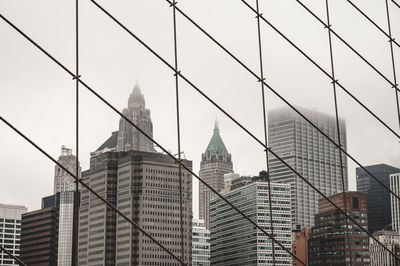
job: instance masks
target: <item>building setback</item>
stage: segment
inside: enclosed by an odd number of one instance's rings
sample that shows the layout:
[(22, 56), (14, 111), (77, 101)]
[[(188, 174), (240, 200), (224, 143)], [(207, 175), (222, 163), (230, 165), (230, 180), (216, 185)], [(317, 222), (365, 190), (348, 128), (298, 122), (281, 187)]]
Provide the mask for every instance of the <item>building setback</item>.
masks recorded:
[[(370, 237), (369, 248), (371, 262), (370, 266), (396, 266), (400, 265), (400, 261), (398, 260), (393, 256), (386, 250), (374, 240)], [(400, 257), (400, 236), (398, 232), (392, 231), (383, 230), (381, 231), (377, 231), (372, 235), (395, 255)]]
[[(217, 121), (216, 120), (213, 135), (205, 151), (202, 155), (202, 158), (200, 166), (199, 177), (219, 192), (224, 189), (224, 174), (233, 172), (232, 156), (228, 152), (220, 135)], [(205, 226), (208, 230), (210, 227), (210, 200), (215, 197), (215, 193), (211, 192), (205, 185), (200, 182), (199, 185), (199, 217), (205, 221)]]
[[(356, 168), (357, 191), (367, 193), (368, 217), (368, 229), (371, 234), (378, 230), (382, 230), (392, 224), (390, 191), (388, 191), (364, 170), (361, 168)], [(388, 187), (390, 187), (390, 175), (396, 173), (400, 173), (400, 169), (385, 164), (374, 165), (364, 167)]]
[[(328, 196), (333, 195), (342, 191), (342, 184), (339, 151), (332, 143), (309, 124), (306, 120), (301, 117), (291, 109), (287, 107), (273, 110), (268, 113), (268, 130), (269, 144), (273, 151), (324, 194)], [(298, 177), (285, 165), (273, 156), (269, 156), (271, 182), (285, 183), (291, 185), (292, 201), (292, 222), (295, 230), (301, 230), (305, 227), (309, 228), (314, 225), (314, 218), (318, 208), (317, 203), (320, 196), (316, 191)], [(299, 108), (301, 112), (333, 140), (337, 143), (337, 135), (336, 120), (334, 116), (315, 111)], [(344, 119), (339, 119), (342, 147), (346, 150), (347, 145), (346, 136), (346, 127)], [(346, 191), (348, 186), (347, 165), (347, 158), (343, 156), (344, 187)]]
[[(309, 265), (318, 265), (322, 266), (329, 265), (370, 265), (368, 239), (368, 235), (357, 226), (349, 221), (349, 236), (346, 230), (346, 220), (344, 215), (325, 199), (320, 199), (318, 203), (319, 207), (319, 211), (315, 219), (315, 225), (311, 230), (311, 235), (309, 241)], [(345, 192), (345, 198), (347, 207), (347, 211), (354, 220), (367, 229), (368, 225), (367, 214), (367, 202), (365, 193), (355, 192)], [(329, 197), (337, 206), (344, 210), (343, 192)], [(350, 251), (347, 244), (350, 243)]]
[[(20, 255), (20, 241), (21, 237), (20, 233), (21, 229), (21, 215), (27, 212), (27, 208), (23, 206), (6, 204), (0, 204), (0, 244), (11, 253), (17, 257), (21, 256)], [(13, 258), (9, 257), (7, 254), (0, 251), (0, 265), (18, 265)]]
[[(258, 229), (257, 229), (241, 215), (220, 198), (215, 198), (211, 200), (211, 211), (210, 215), (211, 227), (211, 265), (215, 266), (222, 265), (238, 266), (245, 265), (272, 265), (273, 261), (272, 256), (272, 243), (268, 236)], [(249, 182), (239, 181), (244, 185), (223, 194), (229, 200), (237, 207), (264, 229), (268, 232), (270, 228), (269, 208), (267, 182), (262, 175), (257, 177), (248, 177)], [(290, 184), (271, 183), (273, 221), (275, 238), (288, 249), (291, 250)], [(275, 244), (276, 265), (292, 265), (292, 260), (291, 255), (279, 247)], [(230, 178), (228, 182), (235, 183)]]
[(193, 219), (192, 226), (192, 266), (210, 266), (210, 231), (206, 229), (204, 225), (204, 221), (200, 219)]
[[(90, 163), (90, 169), (82, 173), (83, 181), (164, 245), (179, 257), (181, 253), (180, 238), (179, 177), (178, 172), (178, 166), (169, 156), (159, 153), (136, 151), (125, 152), (104, 152), (92, 157)], [(119, 216), (96, 197), (82, 187), (79, 223), (79, 265), (181, 265), (152, 241), (142, 234), (123, 218)], [(191, 238), (192, 186), (191, 175), (183, 169), (182, 174), (184, 243), (185, 261), (191, 264)], [(192, 161), (183, 160), (184, 164), (191, 169)]]
[(301, 231), (302, 230), (294, 231), (292, 233), (292, 252), (302, 261), (296, 260), (298, 259), (293, 258), (293, 265), (303, 265), (301, 262), (308, 264), (308, 242), (310, 235), (310, 230), (309, 228), (305, 228)]

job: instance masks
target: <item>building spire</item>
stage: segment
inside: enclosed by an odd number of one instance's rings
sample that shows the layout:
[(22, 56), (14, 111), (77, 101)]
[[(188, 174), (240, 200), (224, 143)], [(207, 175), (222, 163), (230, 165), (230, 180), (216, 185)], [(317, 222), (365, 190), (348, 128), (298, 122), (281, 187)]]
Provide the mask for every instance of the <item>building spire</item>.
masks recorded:
[(214, 131), (219, 131), (219, 124), (217, 119), (216, 117), (214, 127)]

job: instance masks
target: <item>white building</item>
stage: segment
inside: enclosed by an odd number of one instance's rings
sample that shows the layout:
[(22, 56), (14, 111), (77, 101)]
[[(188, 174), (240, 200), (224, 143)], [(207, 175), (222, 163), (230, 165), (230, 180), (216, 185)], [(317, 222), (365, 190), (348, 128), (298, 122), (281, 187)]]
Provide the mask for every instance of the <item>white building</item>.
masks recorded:
[[(60, 167), (57, 165), (55, 166), (54, 189), (54, 195), (58, 192), (75, 191), (76, 188), (75, 179), (66, 172)], [(63, 146), (61, 148), (61, 154), (59, 157), (58, 162), (74, 174), (76, 174), (76, 157), (72, 154), (72, 150)], [(79, 177), (80, 175), (80, 167), (79, 169)]]
[[(391, 206), (392, 225), (392, 229), (397, 232), (400, 233), (400, 201), (392, 194), (390, 194)], [(394, 192), (396, 195), (400, 195), (400, 173), (396, 174), (394, 174), (390, 175), (390, 190)]]
[[(370, 266), (395, 266), (399, 265), (391, 254), (375, 241), (370, 237), (369, 244), (370, 262)], [(381, 231), (377, 231), (373, 234), (375, 238), (396, 255), (399, 255), (400, 251), (400, 236), (398, 232), (392, 231), (387, 231), (383, 230)]]
[(210, 231), (205, 228), (204, 220), (198, 219), (193, 219), (192, 222), (192, 266), (210, 266)]
[[(21, 217), (22, 214), (27, 212), (27, 208), (23, 206), (3, 204), (0, 204), (0, 244), (14, 255), (19, 256), (20, 255)], [(15, 261), (6, 254), (0, 251), (0, 265), (18, 265)]]

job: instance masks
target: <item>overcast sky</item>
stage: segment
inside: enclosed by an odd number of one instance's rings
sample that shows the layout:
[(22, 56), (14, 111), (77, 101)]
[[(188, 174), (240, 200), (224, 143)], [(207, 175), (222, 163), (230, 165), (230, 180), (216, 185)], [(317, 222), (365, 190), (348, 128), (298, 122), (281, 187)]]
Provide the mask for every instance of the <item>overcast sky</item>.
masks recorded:
[[(162, 63), (106, 16), (88, 0), (81, 0), (80, 5), (80, 66), (82, 79), (99, 92), (120, 110), (127, 106), (128, 97), (137, 79), (146, 100), (146, 105), (151, 111), (155, 139), (171, 151), (176, 152), (175, 82), (172, 72)], [(75, 83), (67, 74), (4, 22), (0, 19), (0, 114), (25, 133), (54, 157), (59, 157), (61, 144), (75, 149)], [(177, 15), (179, 62), (181, 72), (259, 137), (263, 138), (262, 112), (260, 83), (186, 20)], [(232, 155), (235, 171), (241, 174), (256, 174), (265, 167), (264, 149), (241, 130), (183, 81), (180, 82), (182, 147), (187, 159), (192, 160), (195, 172), (199, 170), (200, 159), (213, 133), (214, 119), (218, 118), (222, 137), (228, 150)], [(278, 35), (262, 22), (263, 55), (266, 81), (295, 105), (334, 114), (331, 81)], [(53, 180), (54, 164), (36, 150), (4, 124), (0, 123), (0, 203), (26, 205), (30, 211), (40, 208), (41, 198), (53, 193)], [(74, 1), (26, 0), (0, 0), (0, 13), (13, 22), (74, 72), (74, 17)], [(177, 5), (254, 70), (259, 73), (256, 19), (254, 14), (239, 0), (181, 0)], [(347, 122), (348, 152), (365, 165), (385, 163), (400, 167), (399, 140), (339, 89), (339, 113)], [(380, 77), (339, 41), (333, 37), (336, 74), (339, 81), (398, 132), (394, 91), (389, 84)], [(140, 1), (132, 0), (98, 1), (107, 9), (172, 64), (173, 60), (172, 10), (165, 0)], [(264, 16), (329, 71), (329, 52), (327, 31), (294, 0), (260, 1), (260, 7)], [(330, 3), (332, 28), (364, 55), (380, 70), (392, 80), (392, 73), (389, 44), (386, 37), (376, 29), (345, 0), (335, 0)], [(88, 169), (90, 153), (103, 143), (118, 127), (119, 117), (81, 86), (80, 101), (80, 157), (83, 170)], [(353, 1), (387, 31), (385, 0)], [(393, 35), (400, 40), (400, 9), (390, 3)], [(321, 19), (326, 19), (324, 1), (303, 0)], [(285, 105), (268, 91), (266, 101), (268, 110)], [(355, 165), (349, 161), (350, 189), (355, 190)], [(400, 49), (395, 47), (396, 65), (400, 68)], [(194, 205), (194, 215), (197, 216), (197, 200)], [(193, 190), (197, 193), (197, 181)], [(255, 6), (255, 0), (248, 2)]]

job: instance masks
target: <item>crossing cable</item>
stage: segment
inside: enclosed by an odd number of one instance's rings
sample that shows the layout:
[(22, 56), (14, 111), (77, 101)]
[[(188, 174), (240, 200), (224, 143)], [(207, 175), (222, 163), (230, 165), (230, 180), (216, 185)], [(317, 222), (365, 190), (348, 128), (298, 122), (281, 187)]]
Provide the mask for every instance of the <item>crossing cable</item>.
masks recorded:
[[(333, 52), (332, 42), (331, 29), (332, 26), (330, 22), (329, 0), (325, 0), (326, 5), (327, 25), (328, 38), (329, 42), (329, 49), (331, 68), (331, 75), (335, 80), (335, 72)], [(334, 103), (335, 109), (335, 115), (337, 131), (337, 140), (340, 147), (341, 145), (341, 135), (338, 110), (338, 102), (337, 97), (336, 82), (332, 82), (333, 94)], [(342, 197), (344, 206), (344, 210), (347, 214), (347, 203), (345, 193), (345, 185), (342, 153), (340, 149), (339, 151), (340, 171), (341, 177), (342, 193)], [(347, 239), (348, 250), (350, 259), (350, 265), (353, 265), (352, 261), (353, 261), (350, 242), (349, 226), (349, 222), (347, 218), (345, 218), (346, 231)]]
[[(322, 20), (311, 10), (304, 4), (299, 0), (296, 0), (297, 4), (298, 3), (322, 24), (323, 24), (325, 28), (330, 28), (330, 32), (333, 34), (352, 51), (359, 57), (377, 73), (385, 80), (395, 89), (396, 99), (397, 112), (399, 124), (400, 127), (400, 110), (398, 98), (398, 91), (399, 91), (397, 82), (396, 81), (396, 77), (395, 70), (394, 71), (394, 73), (395, 81), (393, 82), (380, 71), (371, 63), (355, 49), (346, 41), (338, 34), (332, 29), (331, 25), (328, 25)], [(394, 38), (391, 38), (391, 34), (390, 25), (389, 27), (389, 31), (390, 41), (393, 63), (393, 68), (394, 70), (395, 68), (394, 63), (393, 50), (393, 46), (392, 42), (394, 41)], [(388, 15), (389, 26), (390, 24), (390, 20)]]
[[(269, 159), (269, 155), (268, 150), (265, 150), (266, 160), (267, 174), (268, 196), (269, 206), (270, 226), (270, 230), (272, 235), (274, 236), (274, 231), (272, 211), (272, 204), (271, 189), (270, 174)], [(261, 77), (260, 81), (264, 81), (263, 60), (261, 36), (260, 23), (259, 0), (256, 0), (257, 16), (256, 15), (257, 22), (258, 44), (259, 53), (260, 73), (260, 77)], [(264, 134), (265, 146), (269, 147), (268, 142), (267, 119), (266, 110), (264, 84), (263, 82), (260, 82), (261, 86), (262, 100), (263, 118)], [(273, 266), (275, 266), (276, 261), (275, 256), (275, 249), (274, 242), (272, 241), (272, 248)]]
[[(342, 147), (333, 140), (324, 132), (301, 112), (292, 104), (287, 100), (279, 93), (268, 84), (264, 81), (262, 81), (267, 88), (287, 105), (295, 112), (314, 128), (323, 136), (339, 149), (349, 158), (361, 168), (370, 176), (396, 198), (400, 200), (400, 196), (394, 192), (386, 185), (373, 174), (357, 160), (351, 155)], [(237, 57), (213, 37), (205, 30), (178, 7), (175, 9), (184, 17), (203, 33), (225, 52), (231, 57), (252, 75), (259, 81), (261, 80), (261, 77), (258, 75)], [(171, 68), (172, 68), (164, 59), (160, 57), (150, 48), (139, 39), (128, 29), (106, 11), (99, 6), (97, 6), (101, 9), (126, 31), (133, 37), (141, 43), (151, 52)], [(181, 78), (182, 78), (205, 98), (209, 101), (216, 106), (216, 103), (214, 102), (208, 97), (198, 88), (194, 85), (186, 78), (180, 73)], [(246, 132), (254, 139), (259, 142), (257, 138), (252, 134), (250, 132)], [(232, 120), (237, 124), (239, 124), (232, 117), (228, 117)], [(398, 134), (392, 130), (391, 130), (396, 136), (400, 138)], [(166, 2), (171, 3), (170, 0), (166, 0)], [(96, 2), (95, 5), (99, 5)], [(338, 84), (337, 80), (335, 84)], [(259, 17), (262, 18), (262, 15)], [(94, 2), (93, 0), (90, 1)]]
[(390, 0), (394, 3), (392, 4), (396, 4), (394, 5), (397, 6), (399, 8), (400, 8), (400, 4), (395, 1), (396, 0)]
[[(125, 116), (81, 79), (78, 78), (79, 82), (90, 92), (123, 118), (157, 146), (166, 154), (172, 158), (191, 174), (197, 178), (202, 183), (206, 186), (219, 197), (251, 223), (271, 239), (277, 243), (281, 248), (289, 253), (293, 257), (298, 260), (304, 265), (307, 265), (302, 261), (288, 249), (250, 218), (217, 191), (210, 185), (202, 179), (189, 168), (181, 162), (166, 149), (164, 148), (156, 141)], [(176, 73), (218, 109), (255, 140), (285, 165), (296, 175), (312, 188), (338, 210), (343, 214), (368, 235), (392, 255), (398, 259), (400, 258), (379, 241), (363, 227), (345, 212), (322, 192), (318, 189), (278, 155), (273, 150), (267, 146), (234, 118), (226, 111), (205, 94), (180, 72)], [(1, 18), (29, 41), (71, 76), (74, 77), (73, 73), (39, 45), (2, 15), (0, 13), (0, 18)], [(117, 23), (126, 30), (140, 43), (144, 46), (154, 55), (170, 68), (171, 70), (175, 71), (173, 67), (164, 59), (139, 38), (131, 32), (126, 27), (116, 20)], [(4, 122), (20, 135), (30, 142), (34, 147), (39, 148), (39, 147), (31, 141), (3, 118), (0, 115), (0, 119)], [(90, 0), (98, 7), (115, 20), (115, 18), (100, 6), (94, 0)], [(64, 167), (52, 158), (53, 161), (62, 168), (65, 169)], [(182, 263), (179, 259), (170, 252), (167, 252), (175, 258)], [(40, 149), (42, 153), (45, 151)], [(71, 174), (68, 170), (67, 174)], [(135, 224), (133, 221), (129, 221)], [(153, 240), (155, 238), (149, 238)]]
[[(180, 119), (179, 96), (179, 78), (177, 74), (178, 72), (178, 61), (177, 42), (177, 38), (176, 15), (176, 4), (177, 4), (176, 0), (173, 0), (173, 4), (169, 7), (173, 7), (173, 27), (174, 51), (175, 75), (174, 73), (175, 79), (176, 103), (176, 114), (177, 118), (176, 122), (177, 128), (177, 139), (178, 157), (178, 161), (181, 162), (181, 150), (180, 127)], [(180, 162), (178, 166), (179, 182), (179, 191), (180, 213), (180, 233), (181, 255), (181, 259), (185, 262), (184, 251), (184, 245), (183, 226), (182, 195), (182, 167)]]
[[(373, 20), (364, 12), (355, 4), (350, 0), (345, 0), (350, 3), (351, 7), (352, 6), (361, 14), (370, 22), (381, 32), (387, 37), (390, 39), (388, 40), (392, 39), (388, 33), (384, 30)], [(393, 42), (396, 46), (400, 48), (400, 44), (393, 40)], [(397, 6), (397, 3), (396, 3), (392, 0), (392, 2), (394, 2)]]
[[(27, 264), (26, 264), (16, 256), (14, 255), (8, 250), (3, 247), (1, 243), (0, 245), (0, 250), (1, 250), (6, 253), (9, 257), (15, 260), (18, 264), (23, 266), (27, 266)], [(4, 257), (3, 258), (4, 260)]]
[[(331, 75), (317, 63), (300, 48), (295, 44), (285, 35), (278, 29), (266, 19), (262, 16), (259, 17), (267, 24), (283, 38), (288, 42), (305, 57), (311, 62), (333, 82), (335, 81)], [(372, 111), (347, 89), (337, 80), (336, 79), (336, 84), (347, 94), (355, 101), (374, 117), (384, 126), (396, 136), (400, 139), (400, 135), (397, 133), (388, 125), (381, 119)], [(255, 13), (257, 12), (255, 9), (244, 0), (241, 0), (247, 7)], [(400, 90), (397, 87), (396, 90)]]
[[(390, 44), (391, 58), (393, 74), (393, 78), (395, 86), (395, 87), (396, 88), (398, 84), (397, 83), (396, 71), (394, 55), (393, 44), (394, 38), (392, 38), (391, 28), (390, 15), (389, 9), (388, 0), (385, 0), (386, 5), (386, 9), (388, 28), (390, 38), (389, 42)], [(400, 128), (400, 111), (399, 100), (398, 91), (395, 89), (395, 93), (396, 105), (398, 113), (398, 118), (399, 126)]]
[[(128, 118), (124, 115), (115, 107), (93, 89), (80, 78), (78, 77), (79, 82), (90, 92), (101, 101), (108, 106), (121, 117), (138, 130), (142, 134), (157, 146), (167, 155), (173, 159), (176, 163), (181, 164), (182, 168), (186, 169), (190, 174), (194, 176), (207, 187), (247, 220), (265, 234), (293, 257), (300, 261), (303, 265), (307, 265), (303, 262), (287, 248), (280, 243), (275, 237), (271, 235), (234, 205), (210, 185), (193, 172), (191, 169), (181, 162), (165, 148), (162, 146)], [(0, 115), (0, 120), (6, 124), (43, 154), (63, 169), (76, 180), (110, 207), (152, 240), (174, 258), (184, 265), (187, 265), (161, 244), (142, 229), (133, 221), (131, 220), (117, 209), (105, 199), (95, 192), (87, 185), (82, 180), (78, 178), (27, 137), (4, 118)], [(74, 73), (33, 40), (1, 14), (0, 17), (8, 24), (24, 37), (72, 77), (75, 77)], [(214, 105), (249, 134), (252, 134), (223, 109), (220, 107), (207, 96), (205, 95)], [(159, 59), (168, 65), (171, 70), (175, 71), (173, 67), (159, 55), (155, 53)], [(179, 72), (176, 73), (189, 84), (193, 84)], [(252, 135), (257, 141), (272, 153), (275, 154), (259, 140), (253, 135)], [(141, 41), (139, 41), (149, 49), (151, 48)]]

